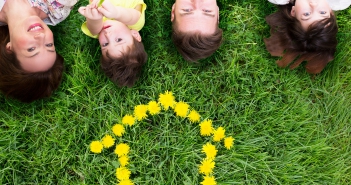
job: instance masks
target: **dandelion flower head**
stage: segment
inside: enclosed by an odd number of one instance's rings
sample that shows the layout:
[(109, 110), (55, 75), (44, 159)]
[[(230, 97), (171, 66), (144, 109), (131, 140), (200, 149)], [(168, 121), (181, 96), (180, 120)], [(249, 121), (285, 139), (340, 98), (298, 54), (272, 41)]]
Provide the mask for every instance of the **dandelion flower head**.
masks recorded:
[(203, 121), (200, 124), (200, 134), (203, 136), (210, 136), (213, 132), (214, 128), (213, 130), (212, 124), (212, 120), (207, 119)]
[(181, 102), (176, 103), (174, 109), (175, 112), (177, 116), (185, 118), (186, 117), (188, 112), (189, 106), (187, 103), (181, 101)]
[(124, 179), (126, 180), (122, 180), (117, 184), (120, 185), (134, 185), (134, 183), (129, 179)]
[(117, 145), (115, 151), (114, 151), (117, 156), (118, 154), (118, 157), (120, 157), (124, 155), (128, 155), (130, 149), (129, 145), (128, 145), (124, 143), (121, 143)]
[(208, 175), (212, 173), (213, 171), (214, 166), (215, 168), (215, 163), (212, 158), (205, 158), (201, 163), (201, 165), (199, 167), (199, 172), (203, 174)]
[(177, 102), (175, 102), (175, 98), (172, 93), (173, 92), (167, 91), (163, 94), (161, 93), (159, 96), (159, 100), (158, 100), (164, 108), (166, 110), (167, 110), (170, 108), (168, 107), (173, 108), (175, 103)]
[(124, 156), (120, 156), (118, 159), (119, 162), (122, 167), (123, 167), (129, 164), (129, 157), (127, 155), (123, 155)]
[(147, 105), (138, 105), (136, 106), (135, 106), (134, 110), (134, 114), (137, 120), (140, 121), (143, 119), (147, 117), (147, 113), (148, 107)]
[(205, 176), (203, 181), (200, 183), (203, 185), (216, 185), (217, 184), (215, 179), (214, 176)]
[(120, 181), (129, 179), (130, 175), (131, 175), (131, 171), (125, 167), (120, 167), (116, 169), (116, 175), (118, 180), (120, 180)]
[(99, 141), (92, 141), (90, 145), (90, 151), (94, 153), (101, 153), (101, 152), (103, 148), (103, 144)]
[(205, 153), (207, 158), (214, 159), (216, 157), (217, 153), (218, 150), (217, 150), (215, 146), (210, 143), (205, 143), (207, 144), (203, 145), (202, 152)]
[(213, 140), (217, 142), (221, 141), (225, 136), (225, 129), (222, 127), (220, 127), (216, 130), (214, 130), (213, 135)]
[(226, 137), (224, 140), (224, 146), (229, 150), (231, 148), (232, 148), (234, 140), (236, 140), (234, 138), (230, 136), (231, 137)]
[(122, 118), (122, 124), (131, 126), (134, 125), (135, 121), (135, 117), (134, 117), (131, 115), (128, 114), (126, 115)]
[(102, 139), (102, 143), (104, 147), (105, 148), (109, 148), (114, 145), (115, 141), (115, 140), (112, 136), (107, 134), (108, 135), (105, 135)]
[(112, 128), (112, 130), (115, 135), (120, 137), (125, 133), (125, 129), (123, 125), (121, 124), (115, 124)]
[(197, 111), (193, 110), (191, 111), (190, 112), (188, 116), (188, 119), (193, 123), (201, 121), (200, 120), (200, 115)]
[(161, 108), (157, 102), (155, 101), (150, 101), (147, 106), (148, 106), (148, 110), (151, 115), (154, 115), (160, 113), (161, 109)]

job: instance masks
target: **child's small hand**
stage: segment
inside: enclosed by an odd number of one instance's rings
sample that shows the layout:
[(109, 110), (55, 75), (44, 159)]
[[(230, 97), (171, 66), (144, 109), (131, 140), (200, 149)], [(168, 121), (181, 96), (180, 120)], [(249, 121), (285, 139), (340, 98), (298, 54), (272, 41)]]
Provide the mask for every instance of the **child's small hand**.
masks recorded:
[(103, 2), (101, 7), (98, 7), (98, 11), (104, 15), (106, 17), (112, 19), (118, 19), (118, 13), (116, 7), (108, 0), (104, 0), (104, 2)]
[(79, 13), (85, 17), (86, 17), (87, 20), (95, 21), (100, 20), (102, 20), (103, 16), (97, 9), (97, 8), (94, 4), (90, 4), (85, 7), (80, 7), (78, 10)]

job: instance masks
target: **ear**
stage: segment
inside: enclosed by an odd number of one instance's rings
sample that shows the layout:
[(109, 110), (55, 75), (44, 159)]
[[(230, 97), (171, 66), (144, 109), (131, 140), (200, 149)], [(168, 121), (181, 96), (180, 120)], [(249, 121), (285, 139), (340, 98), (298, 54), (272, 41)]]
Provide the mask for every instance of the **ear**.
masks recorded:
[(173, 22), (174, 18), (175, 14), (174, 16), (175, 11), (174, 13), (175, 9), (175, 2), (172, 6), (171, 15), (171, 22)]
[(295, 7), (296, 6), (292, 6), (291, 12), (291, 16), (294, 17), (296, 16)]
[(217, 5), (218, 10), (217, 15), (217, 24), (219, 24), (219, 7)]
[(8, 42), (6, 45), (6, 52), (8, 53), (12, 53), (13, 51), (11, 49), (11, 42)]
[(134, 30), (131, 30), (132, 35), (134, 39), (135, 39), (139, 42), (141, 42), (141, 40), (142, 40), (140, 35), (138, 31)]

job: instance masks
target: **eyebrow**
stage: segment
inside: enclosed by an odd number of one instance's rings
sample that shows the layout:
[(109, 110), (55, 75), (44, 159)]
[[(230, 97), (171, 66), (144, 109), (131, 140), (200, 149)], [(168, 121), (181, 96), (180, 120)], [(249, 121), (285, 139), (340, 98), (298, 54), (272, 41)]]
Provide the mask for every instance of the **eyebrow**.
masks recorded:
[[(33, 55), (28, 57), (28, 58), (32, 58), (40, 53), (41, 52), (38, 52)], [(46, 51), (53, 52), (54, 54), (55, 50), (48, 50)]]
[[(181, 16), (187, 16), (185, 15), (195, 14), (192, 12), (187, 12), (185, 13), (180, 13)], [(204, 12), (202, 13), (205, 15), (211, 17), (215, 17), (215, 15), (213, 14), (208, 13)]]

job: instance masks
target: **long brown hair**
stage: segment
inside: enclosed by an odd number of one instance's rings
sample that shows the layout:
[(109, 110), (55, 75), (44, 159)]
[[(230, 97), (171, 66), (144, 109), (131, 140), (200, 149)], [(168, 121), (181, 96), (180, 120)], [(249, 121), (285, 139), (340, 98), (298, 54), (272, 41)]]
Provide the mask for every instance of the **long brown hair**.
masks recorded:
[(308, 73), (315, 74), (320, 73), (329, 62), (334, 59), (337, 43), (336, 36), (338, 29), (334, 13), (331, 13), (329, 18), (314, 22), (309, 26), (307, 30), (304, 30), (298, 20), (290, 14), (293, 4), (278, 6), (279, 10), (276, 12), (266, 17), (266, 21), (270, 26), (271, 37), (264, 39), (266, 49), (270, 52), (272, 56), (282, 56), (282, 59), (277, 61), (277, 64), (281, 67), (286, 67), (296, 59), (294, 63), (290, 65), (290, 69), (293, 69), (300, 65), (303, 61), (308, 61), (305, 67)]
[(55, 89), (57, 89), (61, 81), (64, 68), (64, 59), (58, 53), (54, 64), (49, 70), (42, 72), (28, 72), (22, 69), (19, 62), (16, 57), (15, 53), (7, 51), (6, 44), (10, 41), (9, 34), (8, 26), (0, 26), (0, 89), (6, 96), (14, 98), (27, 103), (31, 102), (35, 100), (50, 96)]

